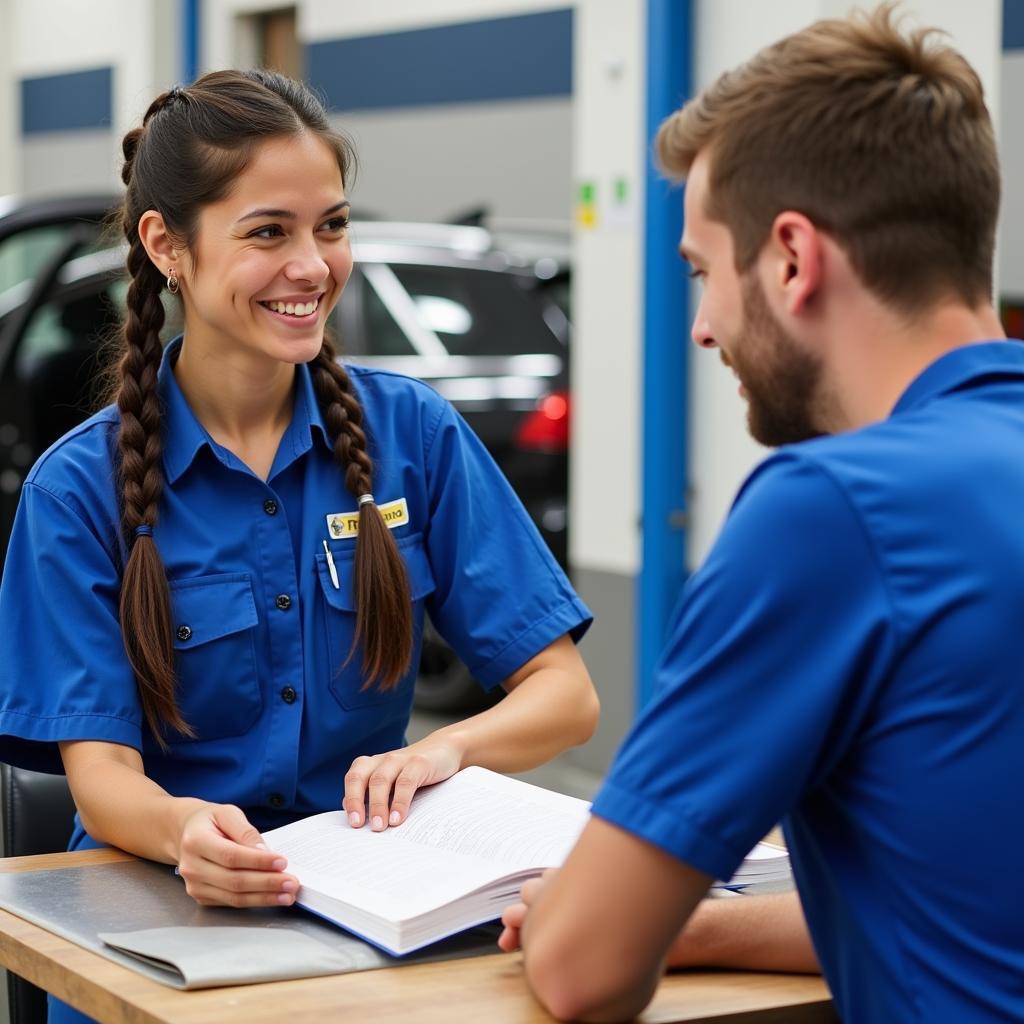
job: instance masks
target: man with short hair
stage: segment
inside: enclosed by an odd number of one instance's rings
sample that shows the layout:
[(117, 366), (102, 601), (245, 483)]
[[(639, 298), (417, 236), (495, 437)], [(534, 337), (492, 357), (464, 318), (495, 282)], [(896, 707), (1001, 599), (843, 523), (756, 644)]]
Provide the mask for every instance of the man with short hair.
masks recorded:
[[(714, 878), (728, 878), (757, 839), (782, 818), (814, 949), (810, 950), (794, 899), (707, 901), (695, 921), (718, 938), (721, 962), (813, 968), (816, 953), (844, 1022), (986, 1022), (1024, 1019), (1024, 906), (1013, 881), (1024, 836), (1020, 812), (1024, 757), (1024, 345), (1005, 340), (990, 298), (999, 177), (993, 133), (977, 75), (960, 55), (922, 29), (906, 35), (887, 6), (873, 14), (818, 23), (779, 42), (722, 78), (662, 125), (657, 146), (664, 167), (687, 182), (682, 252), (704, 286), (692, 333), (697, 345), (716, 349), (738, 377), (754, 437), (779, 448), (744, 483), (711, 554), (685, 588), (658, 671), (658, 688), (620, 750), (580, 841), (560, 872), (524, 890), (524, 902), (506, 912), (505, 949), (522, 941), (528, 983), (556, 1017), (594, 1020), (632, 1018), (651, 998), (665, 964), (694, 962), (696, 937), (680, 931)], [(748, 925), (717, 916), (722, 914), (758, 913)]]

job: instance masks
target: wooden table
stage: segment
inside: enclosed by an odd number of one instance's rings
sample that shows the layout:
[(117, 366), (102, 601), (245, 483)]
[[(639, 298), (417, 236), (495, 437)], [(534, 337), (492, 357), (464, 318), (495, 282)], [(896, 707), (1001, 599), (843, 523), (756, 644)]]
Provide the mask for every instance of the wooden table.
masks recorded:
[[(325, 977), (185, 992), (167, 987), (9, 913), (0, 910), (0, 963), (100, 1021), (121, 1024), (228, 1024), (234, 1020), (246, 1024), (296, 1024), (307, 1021), (371, 1021), (375, 1024), (454, 1024), (466, 1022), (493, 1024), (541, 1024), (552, 1019), (531, 997), (523, 981), (520, 955), (498, 955)], [(650, 1024), (673, 1022), (728, 1024), (813, 1024), (836, 1021), (827, 989), (821, 978), (809, 976), (716, 971), (689, 971), (667, 975), (641, 1020)], [(100, 850), (0, 860), (0, 871), (9, 872), (69, 867), (131, 859), (120, 851)]]

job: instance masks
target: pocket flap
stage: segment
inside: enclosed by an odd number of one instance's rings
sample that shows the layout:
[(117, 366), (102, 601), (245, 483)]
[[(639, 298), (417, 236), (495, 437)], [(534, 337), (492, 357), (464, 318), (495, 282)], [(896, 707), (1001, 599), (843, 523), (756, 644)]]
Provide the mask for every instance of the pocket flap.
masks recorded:
[(220, 574), (170, 582), (173, 645), (176, 649), (185, 650), (258, 625), (258, 617), (250, 577), (246, 574)]
[[(355, 613), (353, 580), (354, 572), (354, 542), (345, 542), (344, 545), (332, 546), (331, 550), (339, 585), (335, 588), (330, 572), (326, 556), (322, 551), (316, 554), (317, 570), (327, 603), (338, 610)], [(409, 579), (412, 601), (421, 600), (436, 589), (429, 560), (424, 546), (422, 534), (418, 533), (395, 539), (405, 563)]]

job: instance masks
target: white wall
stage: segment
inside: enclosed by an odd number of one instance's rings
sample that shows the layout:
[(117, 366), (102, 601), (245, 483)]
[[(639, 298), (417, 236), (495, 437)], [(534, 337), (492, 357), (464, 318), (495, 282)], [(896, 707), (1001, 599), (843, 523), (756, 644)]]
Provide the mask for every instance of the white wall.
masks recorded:
[(1024, 295), (1024, 134), (1019, 106), (1024, 97), (1024, 49), (1005, 53), (1002, 60), (1002, 76), (1000, 88), (1003, 101), (1000, 105), (1000, 141), (1003, 184), (1003, 200), (998, 255), (998, 292), (1019, 301)]
[[(570, 497), (571, 507), (570, 554), (573, 567), (633, 575), (640, 569), (640, 491), (641, 471), (642, 289), (644, 170), (648, 141), (645, 137), (646, 67), (645, 62), (645, 4), (605, 0), (580, 0), (575, 7), (573, 177), (576, 183), (593, 182), (596, 187), (597, 226), (578, 228), (574, 247), (573, 432)], [(608, 204), (615, 178), (628, 181), (632, 198), (629, 208), (613, 213)]]
[(549, 97), (496, 103), (463, 103), (344, 113), (337, 118), (337, 125), (352, 139), (358, 158), (358, 173), (350, 193), (356, 218), (367, 214), (399, 220), (446, 220), (465, 210), (484, 207), (491, 217), (522, 221), (536, 219), (564, 224), (570, 218), (573, 102), (570, 97)]
[[(734, 378), (713, 353), (692, 351), (691, 356), (691, 478), (693, 486), (692, 527), (689, 537), (688, 561), (692, 567), (700, 563), (716, 535), (740, 482), (765, 452), (745, 432), (745, 407), (737, 395)], [(820, 17), (843, 16), (852, 8), (848, 0), (788, 0), (783, 4), (752, 4), (744, 0), (697, 0), (697, 89), (707, 85), (723, 71), (751, 57), (760, 48)], [(1001, 0), (977, 0), (969, 4), (956, 0), (905, 0), (903, 7), (915, 22), (939, 27), (949, 32), (952, 43), (971, 61), (983, 81), (994, 118), (999, 107), (998, 98), (1001, 60), (1002, 16)], [(1024, 266), (1024, 228), (1011, 245), (1004, 237), (1004, 250)]]

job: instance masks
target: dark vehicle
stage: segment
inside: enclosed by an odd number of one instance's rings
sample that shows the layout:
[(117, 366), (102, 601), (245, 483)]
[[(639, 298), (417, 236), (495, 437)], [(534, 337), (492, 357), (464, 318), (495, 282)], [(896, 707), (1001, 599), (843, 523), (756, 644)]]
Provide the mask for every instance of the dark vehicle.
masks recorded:
[[(472, 225), (438, 225), (365, 221), (352, 228), (352, 246), (357, 266), (331, 321), (347, 360), (406, 373), (426, 380), (458, 408), (499, 463), (560, 563), (566, 564), (568, 413), (568, 240), (565, 234), (517, 229), (503, 232)], [(0, 559), (4, 553), (23, 479), (34, 461), (50, 444), (96, 409), (98, 392), (95, 378), (104, 343), (115, 332), (125, 297), (124, 252), (102, 228), (112, 195), (42, 200), (0, 200)], [(464, 666), (428, 625), (417, 688), (417, 706), (430, 710), (453, 710), (487, 703)], [(181, 330), (178, 312), (169, 301), (165, 340)]]

